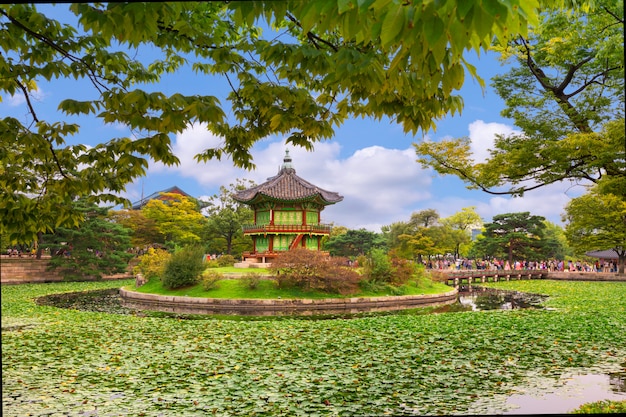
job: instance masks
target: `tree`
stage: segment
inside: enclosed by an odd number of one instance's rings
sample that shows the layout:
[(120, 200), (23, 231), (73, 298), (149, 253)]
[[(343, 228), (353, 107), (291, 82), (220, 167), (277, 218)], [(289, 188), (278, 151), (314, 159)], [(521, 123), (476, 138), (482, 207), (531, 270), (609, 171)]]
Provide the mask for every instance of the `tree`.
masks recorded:
[(454, 250), (455, 258), (459, 258), (460, 249), (461, 245), (468, 244), (471, 240), (471, 232), (472, 228), (481, 228), (483, 223), (481, 218), (475, 210), (475, 206), (462, 208), (461, 211), (441, 220), (441, 224), (448, 226), (452, 229), (451, 238), (454, 243)]
[[(513, 33), (527, 36), (527, 24), (537, 24), (538, 3), (511, 1), (448, 1), (421, 3), (382, 0), (354, 1), (315, 0), (275, 2), (165, 2), (75, 3), (67, 6), (76, 17), (76, 27), (52, 17), (31, 4), (0, 5), (0, 92), (23, 98), (26, 121), (11, 117), (0, 118), (0, 218), (10, 239), (31, 242), (38, 232), (52, 230), (55, 226), (76, 225), (81, 216), (70, 207), (73, 198), (88, 197), (95, 201), (128, 202), (118, 196), (130, 182), (145, 173), (149, 159), (169, 165), (180, 163), (170, 147), (170, 137), (197, 122), (223, 138), (222, 145), (197, 154), (198, 160), (231, 156), (235, 165), (252, 169), (250, 149), (255, 142), (272, 134), (286, 135), (288, 142), (311, 149), (314, 142), (331, 137), (335, 128), (351, 117), (389, 117), (410, 132), (433, 129), (435, 120), (462, 110), (462, 99), (453, 93), (462, 86), (466, 72), (484, 85), (464, 56), (465, 52), (487, 50), (493, 37), (505, 43)], [(179, 71), (185, 65), (201, 74), (219, 77), (232, 88), (224, 104), (215, 95), (199, 92), (166, 94), (153, 88), (140, 89), (140, 85), (158, 83), (163, 74)], [(120, 138), (104, 138), (95, 147), (72, 143), (68, 137), (81, 134), (80, 124), (66, 121), (67, 117), (98, 117), (103, 123), (124, 125), (132, 133)], [(46, 115), (35, 100), (39, 85), (59, 79), (74, 82), (80, 96), (70, 93), (59, 102), (58, 114)], [(261, 22), (287, 36), (261, 36)], [(142, 48), (149, 48), (152, 62), (138, 62)], [(543, 0), (545, 6), (573, 1)]]
[(237, 192), (255, 185), (253, 181), (237, 179), (235, 184), (230, 184), (230, 188), (220, 187), (220, 193), (212, 196), (207, 208), (208, 212), (208, 234), (211, 239), (209, 246), (211, 251), (219, 252), (223, 252), (229, 255), (233, 253), (233, 247), (237, 247), (236, 251), (239, 255), (245, 250), (252, 250), (252, 240), (248, 237), (244, 237), (242, 229), (243, 224), (253, 224), (254, 212), (249, 207), (234, 200), (233, 195)]
[(67, 280), (78, 280), (86, 278), (95, 278), (99, 279), (104, 275), (125, 272), (128, 266), (128, 261), (134, 256), (127, 251), (130, 247), (130, 230), (112, 221), (107, 208), (99, 207), (85, 199), (74, 202), (75, 209), (83, 214), (84, 218), (79, 227), (71, 228), (58, 227), (53, 234), (47, 234), (43, 236), (43, 247), (49, 248), (52, 255), (50, 262), (51, 267), (59, 271)]
[(421, 164), (434, 168), (438, 173), (457, 175), (473, 188), (493, 194), (523, 195), (527, 191), (565, 180), (595, 182), (606, 176), (626, 177), (624, 129), (624, 36), (623, 1), (599, 0), (593, 8), (581, 8), (567, 12), (548, 8), (541, 14), (541, 22), (532, 28), (528, 36), (520, 35), (513, 38), (504, 47), (494, 46), (502, 52), (503, 60), (515, 60), (516, 64), (508, 73), (494, 78), (494, 88), (507, 104), (502, 115), (511, 118), (523, 133), (498, 136), (486, 161), (473, 161), (469, 138), (420, 143), (415, 145)]
[(384, 240), (380, 234), (363, 229), (353, 230), (352, 229), (343, 234), (340, 234), (330, 238), (326, 243), (324, 247), (329, 251), (332, 256), (351, 257), (356, 257), (367, 254), (374, 248), (380, 248), (384, 246)]
[(509, 213), (494, 216), (491, 223), (485, 224), (485, 229), (482, 234), (482, 238), (475, 243), (474, 252), (497, 257), (506, 257), (511, 265), (515, 259), (520, 260), (528, 259), (537, 260), (543, 257), (542, 246), (542, 242), (543, 232), (545, 228), (544, 218), (540, 216), (532, 215), (528, 212), (523, 212), (519, 213)]
[(590, 192), (570, 201), (566, 207), (566, 213), (563, 220), (567, 222), (565, 231), (569, 244), (579, 253), (594, 250), (612, 249), (618, 255), (619, 263), (619, 273), (623, 274), (626, 261), (626, 200), (623, 196), (599, 192), (595, 186)]
[(118, 210), (111, 213), (112, 219), (117, 223), (128, 229), (132, 230), (131, 244), (136, 247), (143, 247), (155, 244), (164, 244), (165, 240), (164, 235), (159, 232), (156, 221), (152, 218), (147, 218), (142, 210)]
[(565, 259), (566, 256), (572, 256), (572, 251), (568, 244), (564, 229), (560, 226), (554, 223), (544, 220), (545, 227), (543, 241), (544, 252), (545, 252), (547, 258), (554, 259)]
[(154, 221), (157, 229), (163, 238), (165, 244), (182, 246), (199, 244), (203, 241), (203, 237), (206, 233), (207, 221), (200, 211), (198, 202), (187, 197), (176, 193), (162, 193), (161, 199), (155, 199), (151, 200), (141, 209), (145, 217)]
[(422, 211), (412, 213), (409, 223), (413, 228), (417, 228), (422, 227), (427, 228), (436, 224), (440, 217), (439, 213), (433, 209), (420, 210)]

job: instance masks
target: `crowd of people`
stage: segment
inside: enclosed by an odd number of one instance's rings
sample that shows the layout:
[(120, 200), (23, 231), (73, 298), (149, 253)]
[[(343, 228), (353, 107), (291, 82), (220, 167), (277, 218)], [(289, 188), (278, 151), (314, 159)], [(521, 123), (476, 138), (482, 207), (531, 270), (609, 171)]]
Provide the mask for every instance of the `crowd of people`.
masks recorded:
[(618, 271), (617, 261), (609, 259), (599, 259), (594, 262), (554, 260), (538, 261), (517, 260), (511, 263), (507, 260), (495, 259), (485, 260), (463, 259), (436, 259), (424, 262), (428, 269), (449, 270), (539, 270), (569, 272), (605, 272), (609, 273)]

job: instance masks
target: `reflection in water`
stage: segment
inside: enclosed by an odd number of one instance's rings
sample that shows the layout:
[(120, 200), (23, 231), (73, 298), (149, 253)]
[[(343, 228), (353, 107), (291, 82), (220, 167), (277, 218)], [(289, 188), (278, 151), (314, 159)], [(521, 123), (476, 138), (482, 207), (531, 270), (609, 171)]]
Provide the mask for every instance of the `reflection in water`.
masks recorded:
[(515, 386), (510, 388), (514, 395), (499, 394), (492, 397), (479, 399), (470, 406), (468, 412), (472, 414), (501, 414), (510, 415), (523, 414), (530, 415), (553, 414), (563, 414), (570, 413), (584, 404), (607, 400), (620, 401), (626, 401), (626, 393), (624, 389), (624, 383), (626, 379), (626, 371), (606, 374), (600, 373), (579, 374), (575, 373), (564, 375), (559, 379), (545, 378), (533, 379), (531, 386)]
[(624, 374), (620, 373), (621, 389), (612, 383), (616, 380), (610, 376), (613, 374), (605, 375), (597, 374), (577, 375), (561, 378), (566, 383), (552, 392), (539, 394), (519, 394), (510, 396), (506, 401), (507, 411), (503, 414), (540, 414), (569, 413), (584, 404), (606, 400), (614, 400), (619, 401), (626, 400), (626, 394), (623, 390), (624, 382)]
[(547, 296), (513, 291), (500, 290), (474, 286), (461, 286), (459, 289), (458, 300), (456, 303), (440, 307), (432, 311), (436, 313), (470, 311), (501, 310), (506, 310), (532, 308), (544, 308), (542, 304), (547, 298)]

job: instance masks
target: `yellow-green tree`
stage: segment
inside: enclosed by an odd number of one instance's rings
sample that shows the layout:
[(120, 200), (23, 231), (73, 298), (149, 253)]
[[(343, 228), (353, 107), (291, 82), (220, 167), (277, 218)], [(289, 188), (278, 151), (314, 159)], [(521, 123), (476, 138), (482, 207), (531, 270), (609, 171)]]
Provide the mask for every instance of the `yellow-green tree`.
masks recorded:
[(612, 249), (618, 257), (619, 261), (618, 273), (624, 274), (626, 259), (626, 199), (621, 195), (599, 192), (598, 188), (593, 188), (590, 192), (580, 197), (571, 200), (566, 207), (566, 213), (563, 218), (567, 223), (565, 231), (570, 246), (580, 254), (586, 251)]
[(498, 136), (486, 161), (474, 161), (468, 137), (436, 142), (426, 142), (415, 145), (421, 163), (443, 174), (456, 175), (468, 184), (469, 188), (479, 189), (492, 194), (522, 195), (528, 191), (566, 180), (596, 182), (607, 176), (626, 177), (626, 149), (623, 137), (624, 126), (624, 9), (622, 0), (597, 0), (591, 8), (581, 7), (566, 13), (550, 7), (545, 8), (540, 15), (540, 22), (532, 26), (528, 34), (515, 36), (505, 43), (496, 43), (493, 47), (501, 52), (503, 59), (514, 64), (508, 72), (493, 79), (494, 87), (506, 104), (501, 114), (512, 119), (523, 132)]
[(194, 200), (176, 193), (162, 193), (159, 199), (152, 199), (141, 209), (145, 217), (154, 221), (157, 229), (163, 238), (166, 245), (173, 245), (182, 246), (196, 244), (201, 244), (206, 234), (207, 220), (201, 212), (198, 203)]
[(461, 246), (469, 244), (471, 241), (471, 230), (477, 228), (482, 228), (483, 223), (481, 218), (475, 210), (474, 206), (461, 208), (461, 211), (454, 214), (446, 218), (441, 219), (440, 222), (451, 229), (450, 234), (450, 238), (454, 243), (454, 250), (455, 258), (458, 258), (461, 250)]

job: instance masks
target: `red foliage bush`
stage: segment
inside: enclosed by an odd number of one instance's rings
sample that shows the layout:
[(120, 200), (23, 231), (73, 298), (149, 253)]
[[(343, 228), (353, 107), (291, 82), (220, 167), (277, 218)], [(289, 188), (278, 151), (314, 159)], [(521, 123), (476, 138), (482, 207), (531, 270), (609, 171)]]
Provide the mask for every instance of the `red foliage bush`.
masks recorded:
[(297, 248), (280, 254), (271, 264), (270, 269), (279, 286), (283, 288), (292, 287), (299, 288), (305, 291), (320, 291), (329, 293), (348, 294), (356, 292), (359, 288), (358, 283), (361, 277), (358, 273), (348, 267), (346, 258), (332, 257), (324, 253), (301, 248)]

